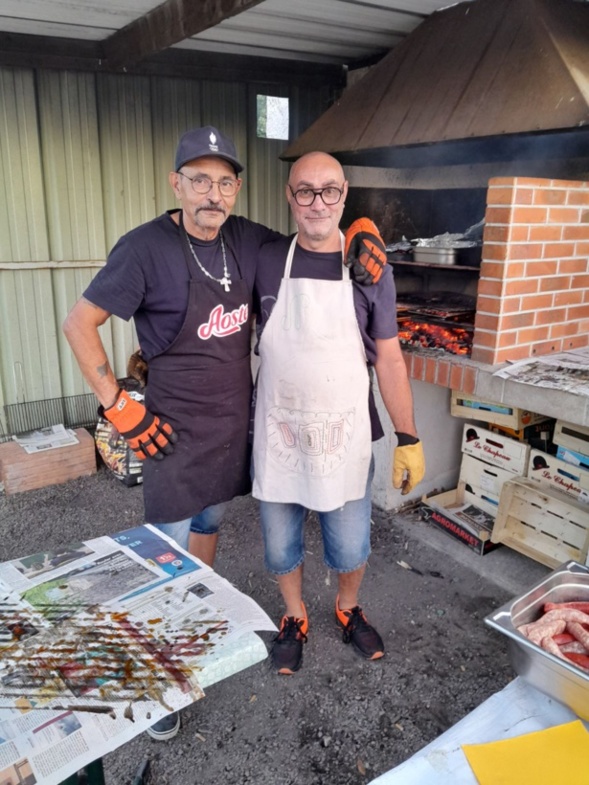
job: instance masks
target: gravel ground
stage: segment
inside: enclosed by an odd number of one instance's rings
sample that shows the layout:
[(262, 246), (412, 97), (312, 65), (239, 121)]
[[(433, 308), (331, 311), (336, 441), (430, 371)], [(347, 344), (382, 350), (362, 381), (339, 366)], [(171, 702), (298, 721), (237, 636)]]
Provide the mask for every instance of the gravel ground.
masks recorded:
[[(257, 783), (270, 785), (361, 785), (396, 766), (459, 720), (513, 677), (502, 638), (482, 624), (483, 617), (514, 595), (497, 581), (501, 558), (527, 560), (504, 547), (482, 558), (419, 519), (416, 512), (395, 515), (374, 509), (373, 550), (363, 587), (362, 602), (369, 618), (384, 638), (388, 655), (378, 662), (365, 662), (343, 643), (332, 616), (336, 582), (323, 563), (320, 537), (313, 516), (307, 525), (305, 597), (310, 619), (310, 632), (302, 670), (290, 678), (273, 674), (267, 660), (209, 688), (204, 699), (183, 712), (181, 733), (169, 742), (155, 742), (144, 734), (104, 758), (107, 785), (127, 785), (146, 754), (151, 760), (149, 782), (164, 785), (181, 782), (214, 785)], [(74, 539), (88, 539), (142, 523), (143, 508), (141, 487), (126, 488), (103, 468), (95, 475), (37, 491), (0, 497), (0, 529), (3, 534), (2, 561), (38, 552)], [(282, 611), (277, 585), (265, 572), (255, 502), (249, 497), (234, 500), (221, 536), (216, 569), (242, 591), (250, 595), (277, 621)], [(401, 559), (423, 573), (408, 572), (397, 564)], [(511, 582), (519, 573), (517, 564), (507, 564)], [(269, 645), (273, 634), (261, 634)]]

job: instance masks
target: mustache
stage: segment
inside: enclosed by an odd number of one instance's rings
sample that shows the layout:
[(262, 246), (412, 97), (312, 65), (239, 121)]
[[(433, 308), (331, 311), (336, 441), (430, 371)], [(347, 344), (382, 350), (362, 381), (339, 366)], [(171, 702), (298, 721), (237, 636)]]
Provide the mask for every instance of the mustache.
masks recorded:
[(196, 213), (203, 211), (212, 212), (210, 211), (219, 212), (225, 216), (226, 212), (222, 207), (214, 204), (210, 204), (206, 205), (197, 208)]

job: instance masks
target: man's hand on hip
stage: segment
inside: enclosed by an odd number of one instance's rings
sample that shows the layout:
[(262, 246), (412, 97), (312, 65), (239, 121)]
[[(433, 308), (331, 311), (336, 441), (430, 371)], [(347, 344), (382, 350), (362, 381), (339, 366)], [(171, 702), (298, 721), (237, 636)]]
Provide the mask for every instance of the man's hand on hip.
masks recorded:
[(425, 459), (422, 444), (418, 439), (412, 443), (407, 443), (408, 439), (416, 439), (416, 437), (409, 437), (405, 434), (397, 434), (399, 443), (394, 451), (393, 462), (393, 486), (398, 489), (401, 489), (401, 494), (406, 495), (416, 486), (420, 483), (425, 474)]
[(115, 426), (139, 459), (152, 458), (160, 460), (174, 451), (173, 445), (177, 442), (178, 437), (169, 424), (161, 422), (159, 418), (148, 411), (143, 404), (130, 397), (126, 391), (120, 390), (114, 404), (107, 409), (101, 407), (100, 412)]
[(354, 280), (363, 285), (369, 285), (378, 283), (387, 262), (386, 249), (383, 241), (375, 224), (369, 218), (360, 218), (353, 222), (347, 231), (345, 237), (344, 262), (350, 269)]

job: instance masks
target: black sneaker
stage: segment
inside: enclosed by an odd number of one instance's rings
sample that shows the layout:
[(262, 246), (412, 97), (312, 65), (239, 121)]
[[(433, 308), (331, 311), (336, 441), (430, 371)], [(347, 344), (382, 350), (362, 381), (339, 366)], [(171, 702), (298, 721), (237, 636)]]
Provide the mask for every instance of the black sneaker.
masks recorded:
[(303, 657), (303, 644), (307, 641), (308, 621), (306, 617), (301, 619), (284, 616), (281, 622), (280, 630), (273, 643), (271, 654), (273, 666), (279, 674), (290, 675), (298, 671), (301, 666)]
[(147, 729), (146, 733), (152, 738), (159, 741), (164, 741), (172, 738), (177, 735), (180, 728), (180, 716), (177, 712), (173, 712), (155, 723), (154, 725)]
[(367, 659), (375, 660), (385, 656), (384, 644), (380, 635), (368, 622), (360, 606), (356, 606), (349, 610), (340, 610), (338, 602), (336, 602), (336, 618), (338, 623), (343, 629), (342, 639), (345, 644), (351, 643), (357, 652)]

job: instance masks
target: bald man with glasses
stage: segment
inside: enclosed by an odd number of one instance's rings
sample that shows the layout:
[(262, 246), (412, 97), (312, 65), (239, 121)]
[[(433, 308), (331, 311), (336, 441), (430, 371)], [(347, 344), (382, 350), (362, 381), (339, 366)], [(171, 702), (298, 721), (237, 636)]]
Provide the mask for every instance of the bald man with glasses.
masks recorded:
[(345, 263), (345, 239), (339, 228), (348, 187), (342, 167), (332, 156), (319, 152), (303, 155), (292, 167), (285, 193), (298, 228), (296, 236), (271, 242), (261, 250), (254, 290), (260, 364), (257, 382), (253, 456), (254, 475), (253, 496), (259, 499), (266, 567), (276, 579), (286, 608), (271, 653), (276, 672), (289, 675), (299, 670), (309, 629), (307, 610), (303, 600), (304, 527), (308, 511), (317, 511), (322, 534), (325, 565), (337, 574), (338, 591), (335, 600), (335, 617), (343, 632), (343, 640), (368, 660), (379, 660), (386, 650), (381, 636), (368, 621), (359, 602), (359, 593), (370, 551), (371, 485), (374, 469), (372, 442), (384, 436), (371, 391), (371, 375), (374, 368), (381, 395), (397, 436), (393, 465), (393, 485), (407, 493), (422, 480), (426, 466), (415, 426), (411, 388), (397, 334), (396, 297), (391, 266), (387, 266), (377, 287), (363, 287), (352, 281)]

